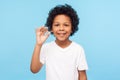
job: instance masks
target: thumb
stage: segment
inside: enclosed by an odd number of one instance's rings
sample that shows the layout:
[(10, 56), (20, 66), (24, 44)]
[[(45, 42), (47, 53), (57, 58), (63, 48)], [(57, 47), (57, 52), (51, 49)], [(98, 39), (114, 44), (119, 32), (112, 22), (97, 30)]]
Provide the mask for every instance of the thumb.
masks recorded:
[(45, 36), (49, 37), (47, 36), (49, 36), (51, 32), (47, 31), (45, 34)]

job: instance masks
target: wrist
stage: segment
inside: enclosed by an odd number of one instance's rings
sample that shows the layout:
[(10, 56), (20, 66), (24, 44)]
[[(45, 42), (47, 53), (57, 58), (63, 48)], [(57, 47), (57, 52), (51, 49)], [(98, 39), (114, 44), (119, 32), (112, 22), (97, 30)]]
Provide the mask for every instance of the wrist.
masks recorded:
[(43, 44), (42, 43), (40, 44), (36, 43), (37, 48), (38, 47), (41, 47)]

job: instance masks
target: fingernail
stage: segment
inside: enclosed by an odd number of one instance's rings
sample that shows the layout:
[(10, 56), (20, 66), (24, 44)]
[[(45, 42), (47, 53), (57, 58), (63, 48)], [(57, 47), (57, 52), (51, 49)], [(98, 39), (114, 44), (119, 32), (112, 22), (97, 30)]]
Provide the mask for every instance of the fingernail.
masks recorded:
[(47, 29), (49, 28), (45, 26), (46, 30)]

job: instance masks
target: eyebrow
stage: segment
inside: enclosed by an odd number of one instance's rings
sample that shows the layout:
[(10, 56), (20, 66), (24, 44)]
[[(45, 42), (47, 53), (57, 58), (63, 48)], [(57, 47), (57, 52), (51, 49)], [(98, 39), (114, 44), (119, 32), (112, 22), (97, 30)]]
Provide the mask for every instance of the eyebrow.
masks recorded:
[[(70, 22), (63, 22), (66, 23), (72, 23)], [(60, 23), (58, 22), (52, 22), (55, 23)]]

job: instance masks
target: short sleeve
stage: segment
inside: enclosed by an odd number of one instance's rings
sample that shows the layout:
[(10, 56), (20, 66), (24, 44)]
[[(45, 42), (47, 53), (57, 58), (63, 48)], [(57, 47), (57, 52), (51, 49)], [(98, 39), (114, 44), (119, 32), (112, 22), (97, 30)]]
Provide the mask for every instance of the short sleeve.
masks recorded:
[(45, 63), (46, 57), (46, 53), (45, 49), (46, 51), (46, 46), (44, 44), (41, 48), (40, 55), (40, 61), (43, 65)]
[(77, 62), (77, 66), (78, 70), (87, 70), (88, 68), (88, 67), (85, 55), (84, 49), (81, 47), (82, 48), (78, 50), (80, 51), (77, 52), (79, 52)]

